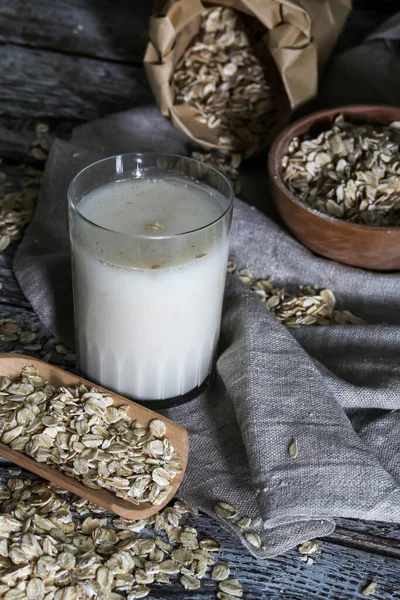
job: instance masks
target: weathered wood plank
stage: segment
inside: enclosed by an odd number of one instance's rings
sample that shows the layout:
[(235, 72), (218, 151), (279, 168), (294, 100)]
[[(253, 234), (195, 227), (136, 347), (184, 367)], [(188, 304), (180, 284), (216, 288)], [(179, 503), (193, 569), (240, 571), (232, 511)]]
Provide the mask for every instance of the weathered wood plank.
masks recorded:
[[(378, 600), (387, 600), (400, 597), (397, 593), (400, 576), (397, 560), (371, 555), (366, 552), (350, 550), (322, 540), (322, 554), (314, 556), (314, 564), (306, 565), (295, 550), (289, 552), (279, 557), (265, 561), (255, 559), (244, 550), (239, 541), (228, 533), (212, 518), (203, 513), (189, 518), (187, 523), (196, 527), (200, 538), (211, 537), (217, 540), (221, 545), (221, 551), (216, 555), (218, 562), (228, 563), (231, 568), (231, 576), (238, 578), (243, 585), (245, 598), (252, 600), (280, 599), (291, 600), (350, 600), (363, 598), (361, 591), (372, 580), (377, 580), (378, 586), (374, 597)], [(163, 599), (178, 598), (182, 600), (209, 600), (216, 597), (217, 585), (209, 576), (202, 580), (200, 591), (186, 593), (176, 579), (167, 586), (152, 586), (151, 599)], [(0, 465), (0, 479), (7, 479), (7, 466)], [(23, 472), (18, 477), (33, 477)], [(141, 535), (153, 535), (149, 532)]]
[(21, 47), (6, 43), (0, 49), (1, 64), (0, 75), (0, 113), (18, 118), (25, 117), (39, 118), (44, 116), (59, 118), (89, 120), (138, 105), (146, 104), (152, 97), (142, 68), (52, 52)]
[(374, 537), (383, 537), (387, 539), (393, 539), (400, 542), (400, 524), (396, 523), (380, 522), (376, 521), (372, 522), (353, 519), (344, 519), (338, 518), (336, 521), (338, 526), (337, 531), (343, 529), (352, 531), (356, 534), (360, 533), (363, 534), (367, 534)]
[[(133, 3), (129, 0), (97, 0), (95, 4), (90, 0), (53, 0), (50, 4), (49, 0), (37, 0), (34, 4), (22, 0), (3, 0), (0, 4), (0, 42), (12, 42), (16, 44), (80, 55), (139, 64), (142, 60), (148, 35), (148, 22), (153, 2), (137, 2)], [(378, 8), (375, 0), (353, 0), (354, 9), (351, 15), (344, 35), (340, 41), (340, 49), (361, 42), (363, 38), (388, 17), (399, 9), (397, 0), (381, 0)]]
[(148, 35), (148, 23), (152, 8), (152, 2), (132, 2), (128, 0), (98, 0), (94, 3), (90, 0), (38, 0), (32, 3), (21, 0), (3, 0), (0, 4), (0, 42), (11, 42), (16, 44), (80, 55), (131, 63), (141, 64)]
[(380, 554), (400, 559), (400, 540), (393, 539), (380, 536), (372, 536), (368, 534), (359, 533), (346, 528), (339, 528), (328, 538), (332, 542), (347, 546), (347, 547), (361, 549)]
[[(370, 581), (377, 580), (378, 586), (374, 598), (381, 600), (398, 597), (396, 593), (399, 585), (399, 564), (397, 560), (385, 558), (357, 550), (351, 550), (328, 542), (320, 541), (323, 553), (314, 557), (314, 564), (306, 565), (295, 550), (289, 552), (279, 557), (263, 562), (238, 552), (239, 548), (235, 540), (225, 540), (224, 551), (227, 561), (234, 566), (234, 572), (243, 584), (246, 598), (298, 600), (346, 600), (364, 598), (361, 592)], [(216, 526), (212, 525), (214, 538), (218, 536)]]
[(374, 522), (370, 522), (352, 519), (336, 519), (337, 525), (336, 529), (328, 539), (333, 542), (353, 548), (357, 548), (369, 551), (375, 553), (396, 558), (400, 558), (400, 525), (396, 523)]

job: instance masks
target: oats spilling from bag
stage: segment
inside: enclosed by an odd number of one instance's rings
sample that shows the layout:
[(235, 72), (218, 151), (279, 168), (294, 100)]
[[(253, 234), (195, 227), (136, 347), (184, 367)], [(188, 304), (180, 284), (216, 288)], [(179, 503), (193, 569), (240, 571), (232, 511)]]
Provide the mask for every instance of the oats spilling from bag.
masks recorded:
[[(200, 540), (196, 529), (187, 524), (187, 518), (196, 513), (179, 500), (151, 518), (134, 521), (118, 518), (112, 519), (104, 515), (104, 510), (76, 497), (70, 495), (46, 482), (9, 479), (8, 486), (0, 486), (0, 597), (33, 600), (117, 600), (143, 598), (149, 595), (154, 582), (158, 591), (161, 585), (168, 586), (170, 578), (179, 579), (185, 589), (195, 590), (217, 561), (213, 554), (216, 544), (209, 550), (212, 540)], [(225, 565), (213, 568), (214, 580), (227, 582), (224, 588), (235, 597), (242, 596), (242, 588), (237, 579), (228, 579), (231, 570)]]
[(318, 290), (309, 286), (301, 286), (298, 291), (289, 291), (274, 284), (271, 277), (264, 279), (255, 279), (247, 268), (236, 270), (236, 265), (233, 261), (229, 261), (227, 270), (231, 273), (236, 272), (237, 276), (245, 285), (249, 286), (280, 322), (290, 328), (297, 328), (303, 325), (335, 325), (352, 324), (357, 325), (366, 323), (365, 321), (346, 310), (334, 310), (336, 302), (333, 292), (327, 289)]
[(221, 563), (214, 566), (212, 570), (211, 577), (214, 580), (218, 581), (222, 581), (227, 580), (230, 574), (230, 569), (228, 565), (224, 564)]
[(241, 162), (241, 157), (238, 153), (231, 156), (218, 155), (214, 153), (192, 152), (191, 157), (192, 158), (208, 165), (216, 169), (226, 177), (231, 183), (234, 193), (239, 194), (240, 190), (239, 174), (238, 169)]
[(282, 161), (283, 170), (282, 177), (285, 184), (292, 193), (311, 208), (331, 216), (355, 223), (377, 226), (400, 226), (400, 122), (393, 122), (386, 126), (377, 126), (370, 124), (355, 124), (345, 121), (341, 114), (334, 121), (332, 128), (322, 132), (316, 137), (305, 136), (293, 138)]
[(253, 152), (265, 145), (266, 137), (276, 120), (275, 91), (277, 76), (275, 67), (262, 38), (266, 31), (256, 19), (247, 18), (240, 13), (230, 8), (216, 7), (202, 12), (200, 30), (176, 66), (173, 76), (175, 104), (185, 104), (196, 110), (196, 121), (218, 131), (218, 141), (220, 149), (226, 153), (246, 153), (249, 149)]
[(166, 424), (160, 419), (151, 420), (147, 428), (129, 417), (127, 405), (114, 406), (112, 397), (99, 392), (95, 388), (87, 389), (84, 385), (56, 388), (48, 384), (34, 367), (27, 366), (22, 369), (20, 377), (15, 382), (5, 377), (0, 378), (0, 404), (1, 442), (41, 463), (53, 466), (92, 489), (107, 489), (120, 498), (137, 505), (144, 502), (160, 505), (172, 491), (171, 483), (175, 476), (182, 472), (180, 459), (166, 435)]

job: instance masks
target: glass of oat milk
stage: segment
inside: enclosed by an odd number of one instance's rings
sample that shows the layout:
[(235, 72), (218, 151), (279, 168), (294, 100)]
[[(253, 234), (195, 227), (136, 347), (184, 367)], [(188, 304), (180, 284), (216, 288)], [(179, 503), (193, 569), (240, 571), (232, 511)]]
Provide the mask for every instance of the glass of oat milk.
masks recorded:
[(196, 396), (206, 385), (212, 372), (219, 335), (233, 201), (233, 191), (227, 179), (216, 170), (197, 161), (179, 156), (151, 154), (125, 154), (104, 159), (85, 168), (71, 182), (68, 192), (73, 275), (76, 340), (79, 369), (85, 377), (130, 398), (150, 403), (155, 409), (174, 405)]

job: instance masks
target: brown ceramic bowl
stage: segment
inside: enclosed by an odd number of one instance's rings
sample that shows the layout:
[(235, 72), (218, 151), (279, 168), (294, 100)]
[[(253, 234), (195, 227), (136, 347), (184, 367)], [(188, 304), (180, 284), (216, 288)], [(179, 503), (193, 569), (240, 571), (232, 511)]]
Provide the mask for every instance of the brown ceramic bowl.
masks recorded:
[(287, 189), (281, 178), (282, 160), (293, 137), (307, 133), (316, 134), (330, 127), (334, 118), (340, 113), (347, 120), (360, 123), (371, 122), (381, 125), (400, 120), (400, 108), (387, 106), (370, 106), (346, 106), (314, 113), (298, 120), (283, 130), (274, 141), (269, 153), (269, 172), (270, 184), (274, 200), (281, 217), (293, 235), (303, 244), (315, 253), (342, 263), (367, 269), (384, 271), (400, 270), (400, 227), (376, 227), (351, 223), (316, 212), (309, 208)]

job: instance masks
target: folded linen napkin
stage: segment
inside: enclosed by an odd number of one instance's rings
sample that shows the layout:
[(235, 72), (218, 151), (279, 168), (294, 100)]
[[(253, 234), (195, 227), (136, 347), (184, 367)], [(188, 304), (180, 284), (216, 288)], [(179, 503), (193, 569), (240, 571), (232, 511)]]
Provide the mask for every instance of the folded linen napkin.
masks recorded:
[[(187, 474), (179, 493), (184, 500), (212, 514), (215, 501), (224, 500), (234, 505), (241, 515), (253, 517), (252, 530), (260, 534), (263, 544), (260, 549), (253, 548), (236, 524), (223, 522), (258, 556), (272, 557), (310, 538), (329, 534), (333, 530), (335, 516), (400, 521), (400, 311), (398, 296), (400, 274), (379, 274), (345, 266), (313, 255), (277, 224), (250, 205), (236, 199), (231, 238), (231, 256), (241, 268), (247, 266), (256, 277), (269, 275), (282, 285), (310, 284), (334, 290), (339, 305), (366, 319), (367, 325), (313, 326), (287, 330), (234, 274), (227, 279), (217, 376), (211, 387), (194, 401), (167, 411), (167, 415), (189, 429), (190, 455)], [(44, 324), (67, 345), (73, 346), (73, 320), (66, 192), (69, 181), (81, 168), (99, 158), (121, 152), (153, 150), (185, 154), (188, 150), (187, 142), (153, 107), (120, 114), (77, 128), (70, 143), (57, 141), (49, 155), (39, 205), (15, 257), (15, 271), (22, 289)], [(256, 202), (266, 195), (265, 172), (260, 174), (249, 187)], [(298, 443), (298, 457), (292, 460), (287, 449), (294, 437)]]

